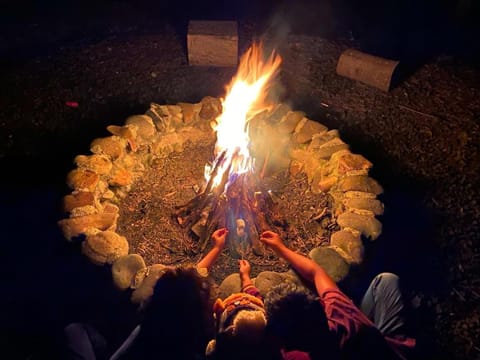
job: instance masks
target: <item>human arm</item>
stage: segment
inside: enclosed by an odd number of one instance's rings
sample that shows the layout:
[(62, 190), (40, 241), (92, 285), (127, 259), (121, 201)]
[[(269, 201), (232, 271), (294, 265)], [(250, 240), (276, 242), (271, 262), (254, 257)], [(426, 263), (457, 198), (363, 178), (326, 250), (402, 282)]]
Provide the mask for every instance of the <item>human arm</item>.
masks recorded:
[(243, 260), (239, 260), (239, 273), (241, 281), (241, 291), (248, 294), (256, 297), (262, 300), (263, 300), (262, 296), (261, 296), (259, 291), (254, 285), (250, 277), (251, 268), (250, 263), (246, 260), (241, 259)]
[(239, 260), (239, 273), (241, 281), (241, 286), (242, 290), (248, 287), (248, 286), (253, 285), (250, 277), (250, 273), (251, 267), (248, 261), (246, 260)]
[(323, 268), (312, 260), (291, 250), (287, 246), (286, 247), (277, 233), (270, 231), (266, 231), (261, 234), (260, 241), (275, 252), (278, 256), (284, 259), (307, 281), (314, 284), (319, 295), (321, 295), (328, 289), (339, 289), (335, 282), (326, 272)]
[(222, 228), (217, 230), (212, 234), (212, 238), (214, 245), (212, 249), (197, 263), (197, 267), (202, 268), (207, 268), (208, 271), (213, 264), (214, 264), (221, 252), (225, 246), (226, 237), (228, 233), (227, 228)]

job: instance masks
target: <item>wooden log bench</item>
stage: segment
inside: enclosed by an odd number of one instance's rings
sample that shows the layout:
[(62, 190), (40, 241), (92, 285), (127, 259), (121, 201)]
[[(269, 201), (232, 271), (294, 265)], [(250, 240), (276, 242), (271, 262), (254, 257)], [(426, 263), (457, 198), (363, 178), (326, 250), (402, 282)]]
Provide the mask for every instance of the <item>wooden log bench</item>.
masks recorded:
[(352, 49), (348, 49), (342, 53), (338, 61), (336, 71), (338, 75), (354, 80), (356, 80), (368, 85), (375, 87), (386, 92), (390, 90), (394, 82), (392, 81), (396, 68), (399, 63), (400, 62), (375, 56)]
[(216, 66), (233, 67), (237, 66), (238, 60), (238, 26), (236, 21), (207, 21), (193, 20), (189, 22), (187, 38), (188, 56), (188, 61), (190, 65), (203, 66)]

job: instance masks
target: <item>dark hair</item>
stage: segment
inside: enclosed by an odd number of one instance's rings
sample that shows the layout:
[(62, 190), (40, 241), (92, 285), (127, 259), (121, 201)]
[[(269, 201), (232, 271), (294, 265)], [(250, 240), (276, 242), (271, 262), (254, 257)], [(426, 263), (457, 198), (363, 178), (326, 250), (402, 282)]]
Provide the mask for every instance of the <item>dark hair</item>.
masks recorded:
[(192, 359), (203, 353), (207, 342), (213, 334), (212, 299), (210, 292), (211, 284), (207, 278), (200, 275), (195, 267), (190, 266), (169, 269), (162, 276), (155, 285), (154, 292), (151, 298), (145, 307), (143, 318), (137, 344), (137, 354), (141, 353), (141, 357), (148, 358), (153, 357), (157, 358)]
[(313, 355), (321, 353), (324, 358), (335, 358), (338, 353), (338, 346), (335, 342), (335, 340), (329, 329), (327, 319), (323, 308), (318, 298), (305, 288), (296, 285), (292, 283), (281, 283), (271, 289), (265, 298), (265, 306), (267, 314), (267, 334), (276, 338), (280, 342), (280, 346), (288, 351), (293, 350), (305, 351), (311, 354), (313, 358), (317, 358)]

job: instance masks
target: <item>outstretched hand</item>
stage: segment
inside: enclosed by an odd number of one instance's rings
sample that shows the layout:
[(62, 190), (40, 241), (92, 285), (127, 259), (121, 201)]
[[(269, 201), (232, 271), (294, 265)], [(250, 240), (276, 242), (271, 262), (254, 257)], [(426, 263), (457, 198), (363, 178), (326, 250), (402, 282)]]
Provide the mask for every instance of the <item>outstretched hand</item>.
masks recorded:
[(270, 231), (265, 231), (261, 234), (260, 239), (260, 241), (268, 247), (275, 251), (279, 249), (283, 244), (283, 243), (280, 237), (277, 233)]
[(214, 243), (214, 247), (216, 247), (220, 249), (222, 249), (225, 247), (226, 237), (228, 234), (228, 229), (226, 228), (219, 228), (221, 229), (217, 229), (211, 236)]
[(228, 232), (227, 228), (222, 228), (217, 230), (213, 233), (211, 237), (213, 241), (213, 248), (198, 262), (197, 267), (210, 269), (225, 246), (226, 238)]
[(251, 267), (250, 263), (246, 260), (239, 260), (239, 270), (240, 276), (244, 276), (244, 275), (248, 276), (250, 275)]

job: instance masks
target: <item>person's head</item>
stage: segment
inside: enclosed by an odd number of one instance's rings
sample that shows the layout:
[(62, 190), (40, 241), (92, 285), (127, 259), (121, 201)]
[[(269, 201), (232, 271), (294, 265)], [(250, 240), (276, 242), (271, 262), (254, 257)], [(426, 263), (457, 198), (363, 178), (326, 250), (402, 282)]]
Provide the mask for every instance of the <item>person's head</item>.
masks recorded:
[(214, 314), (216, 321), (217, 331), (215, 339), (210, 342), (206, 351), (208, 358), (215, 359), (235, 359), (245, 358), (248, 354), (248, 358), (257, 358), (261, 352), (266, 324), (266, 318), (262, 300), (245, 293), (238, 293), (230, 296), (223, 301), (219, 299), (214, 306)]
[(139, 337), (145, 348), (150, 351), (157, 350), (157, 354), (175, 353), (177, 359), (193, 357), (195, 353), (202, 352), (206, 342), (213, 335), (213, 322), (211, 314), (212, 303), (211, 298), (211, 285), (207, 278), (199, 274), (196, 268), (192, 266), (168, 269), (155, 285), (154, 292), (144, 309)]
[(268, 320), (267, 331), (269, 338), (274, 339), (278, 346), (288, 351), (297, 350), (313, 353), (320, 349), (326, 355), (334, 342), (328, 326), (327, 319), (322, 306), (318, 298), (305, 288), (296, 285), (292, 283), (282, 283), (272, 288), (267, 294), (265, 298), (265, 306)]

